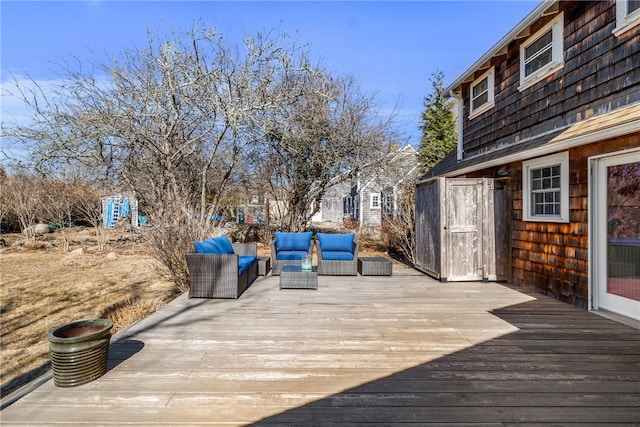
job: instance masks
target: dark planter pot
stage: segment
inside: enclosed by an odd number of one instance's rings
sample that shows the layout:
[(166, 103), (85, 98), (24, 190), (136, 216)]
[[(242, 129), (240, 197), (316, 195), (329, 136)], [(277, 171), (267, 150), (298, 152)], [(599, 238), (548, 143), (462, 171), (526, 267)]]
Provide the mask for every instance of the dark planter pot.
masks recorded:
[(110, 339), (113, 322), (108, 319), (94, 319), (78, 321), (52, 329), (48, 334), (54, 381), (55, 385), (61, 387), (72, 387), (87, 383), (100, 377), (106, 372)]

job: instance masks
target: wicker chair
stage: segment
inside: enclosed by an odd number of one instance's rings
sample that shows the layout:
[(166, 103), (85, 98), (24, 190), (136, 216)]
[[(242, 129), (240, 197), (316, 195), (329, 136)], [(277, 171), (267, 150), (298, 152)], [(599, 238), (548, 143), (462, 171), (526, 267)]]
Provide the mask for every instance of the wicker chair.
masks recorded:
[(359, 245), (354, 239), (354, 234), (330, 235), (318, 233), (317, 237), (318, 243), (317, 260), (318, 258), (318, 266), (317, 270), (319, 275), (357, 275), (357, 265)]
[(302, 265), (302, 260), (305, 256), (312, 257), (313, 251), (313, 247), (312, 232), (290, 233), (276, 232), (275, 237), (271, 243), (271, 251), (272, 275), (280, 275), (281, 268), (285, 265)]
[[(189, 298), (195, 297), (204, 298), (232, 298), (237, 299), (242, 293), (258, 276), (257, 245), (253, 243), (232, 243), (233, 253), (216, 254), (212, 253), (187, 253), (186, 258), (190, 276)], [(248, 266), (240, 275), (239, 272), (239, 261), (241, 256), (252, 256), (254, 260), (248, 260)]]

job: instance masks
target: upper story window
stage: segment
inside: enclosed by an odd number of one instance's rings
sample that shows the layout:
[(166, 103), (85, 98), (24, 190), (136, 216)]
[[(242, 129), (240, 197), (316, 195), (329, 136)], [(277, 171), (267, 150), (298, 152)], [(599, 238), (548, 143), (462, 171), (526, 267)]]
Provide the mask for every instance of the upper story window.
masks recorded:
[(370, 194), (370, 209), (380, 209), (380, 194), (378, 193), (374, 193)]
[(471, 88), (470, 113), (469, 118), (472, 118), (490, 109), (495, 105), (494, 100), (494, 88), (495, 70), (493, 66), (492, 68), (471, 84)]
[(563, 41), (564, 24), (563, 13), (560, 13), (556, 18), (529, 38), (526, 42), (521, 45), (520, 52), (520, 85), (519, 90), (523, 90), (563, 67), (564, 64)]
[(568, 152), (557, 154), (523, 162), (523, 220), (528, 221), (559, 222), (569, 222), (569, 185), (568, 181), (569, 171), (569, 165)]
[(619, 36), (640, 23), (640, 1), (636, 0), (616, 0), (616, 27), (613, 32), (615, 36)]

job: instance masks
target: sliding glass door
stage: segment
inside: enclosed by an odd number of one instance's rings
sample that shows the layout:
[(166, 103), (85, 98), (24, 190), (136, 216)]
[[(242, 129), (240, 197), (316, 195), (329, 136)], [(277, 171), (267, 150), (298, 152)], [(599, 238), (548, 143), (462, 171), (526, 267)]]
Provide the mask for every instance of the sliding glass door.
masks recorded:
[(592, 188), (593, 217), (592, 230), (593, 235), (592, 260), (593, 264), (592, 275), (594, 298), (594, 308), (610, 311), (640, 321), (640, 152), (637, 151), (594, 160)]

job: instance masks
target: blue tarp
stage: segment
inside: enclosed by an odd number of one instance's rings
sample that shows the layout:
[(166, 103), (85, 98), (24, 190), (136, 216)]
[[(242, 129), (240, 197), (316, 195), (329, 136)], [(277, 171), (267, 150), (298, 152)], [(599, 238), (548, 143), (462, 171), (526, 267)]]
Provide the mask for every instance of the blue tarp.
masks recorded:
[(115, 202), (113, 198), (112, 197), (107, 205), (104, 222), (104, 227), (108, 229), (112, 227), (111, 222), (112, 224), (112, 219), (114, 210), (114, 206)]
[(128, 199), (124, 199), (121, 204), (120, 206), (119, 213), (119, 217), (122, 218), (128, 217), (130, 212), (130, 203)]

